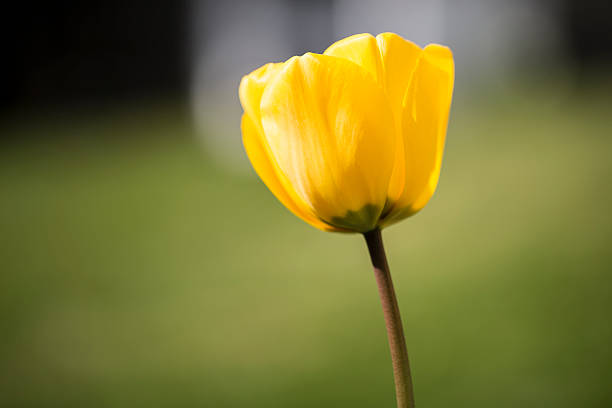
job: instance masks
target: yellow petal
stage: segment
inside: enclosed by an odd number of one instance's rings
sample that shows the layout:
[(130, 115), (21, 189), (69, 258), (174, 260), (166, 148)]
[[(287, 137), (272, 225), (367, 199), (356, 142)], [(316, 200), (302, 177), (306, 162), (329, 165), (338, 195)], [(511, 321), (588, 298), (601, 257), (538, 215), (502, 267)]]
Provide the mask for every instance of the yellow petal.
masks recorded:
[(403, 119), (403, 128), (406, 158), (406, 187), (391, 213), (383, 221), (384, 226), (411, 215), (423, 208), (435, 191), (439, 177), (454, 82), (454, 65), (452, 53), (447, 47), (431, 44), (423, 50), (404, 100)]
[(381, 60), (383, 73), (383, 84), (385, 88), (396, 116), (401, 120), (401, 111), (405, 94), (417, 64), (417, 61), (422, 54), (423, 50), (415, 44), (402, 38), (399, 35), (391, 33), (384, 33), (377, 35), (376, 40)]
[(260, 101), (266, 85), (272, 77), (273, 78), (281, 69), (284, 63), (270, 63), (263, 66), (242, 78), (239, 88), (239, 95), (242, 106), (246, 114), (250, 116), (259, 132), (262, 132), (260, 116)]
[(393, 33), (381, 33), (375, 37), (366, 33), (351, 36), (336, 42), (327, 49), (323, 54), (347, 59), (357, 64), (370, 73), (379, 84), (384, 88), (388, 95), (395, 115), (401, 120), (401, 109), (404, 96), (419, 57), (423, 51), (417, 45)]
[(276, 172), (274, 163), (271, 161), (269, 156), (263, 143), (263, 139), (259, 133), (256, 126), (247, 114), (243, 114), (241, 124), (244, 147), (251, 162), (256, 172), (265, 184), (281, 203), (297, 216), (313, 226), (326, 231), (335, 231), (339, 230), (324, 223), (316, 217), (304, 202), (292, 191), (284, 187)]
[(346, 59), (314, 54), (306, 54), (301, 57), (295, 57), (286, 62), (281, 72), (276, 75), (266, 87), (261, 102), (261, 115), (264, 134), (272, 155), (280, 170), (288, 179), (298, 195), (327, 223), (356, 231), (367, 231), (375, 226), (386, 200), (388, 184), (392, 169), (394, 156), (395, 130), (392, 112), (384, 92), (362, 68)]
[(328, 231), (334, 231), (338, 229), (325, 224), (313, 214), (311, 209), (299, 198), (288, 184), (287, 180), (280, 177), (276, 170), (275, 165), (270, 159), (265, 143), (262, 137), (263, 132), (260, 116), (260, 104), (262, 95), (266, 85), (282, 68), (283, 63), (269, 63), (243, 77), (240, 84), (239, 95), (245, 113), (242, 119), (242, 130), (244, 147), (255, 170), (264, 183), (281, 202), (285, 206), (298, 217), (317, 228)]
[(422, 53), (421, 48), (397, 35), (392, 33), (384, 33), (377, 35), (376, 39), (380, 53), (383, 70), (384, 86), (391, 104), (396, 122), (397, 133), (396, 150), (393, 173), (389, 184), (388, 197), (390, 203), (395, 203), (405, 189), (406, 181), (405, 148), (401, 122), (402, 120), (403, 100), (415, 69), (418, 59)]
[(375, 81), (383, 85), (383, 67), (381, 62), (381, 58), (376, 39), (370, 34), (357, 34), (338, 41), (333, 44), (325, 50), (324, 55), (328, 55), (346, 59), (359, 65), (374, 77)]
[(393, 33), (381, 33), (374, 38), (371, 34), (357, 34), (341, 40), (333, 44), (325, 51), (325, 55), (331, 55), (347, 59), (359, 65), (371, 74), (374, 78), (385, 91), (389, 100), (398, 132), (396, 136), (396, 155), (394, 159), (394, 167), (388, 190), (388, 198), (390, 203), (397, 201), (404, 189), (406, 173), (403, 140), (401, 129), (403, 99), (417, 62), (423, 50), (415, 44)]

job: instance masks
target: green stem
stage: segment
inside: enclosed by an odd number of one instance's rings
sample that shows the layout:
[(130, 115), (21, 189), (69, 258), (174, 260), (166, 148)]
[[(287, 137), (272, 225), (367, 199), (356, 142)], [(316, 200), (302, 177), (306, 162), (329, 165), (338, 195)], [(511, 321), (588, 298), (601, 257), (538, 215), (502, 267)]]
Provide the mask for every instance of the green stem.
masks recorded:
[(414, 397), (408, 357), (399, 309), (385, 253), (380, 229), (377, 228), (364, 234), (373, 266), (381, 300), (387, 331), (392, 361), (395, 383), (397, 404), (397, 408), (414, 408)]

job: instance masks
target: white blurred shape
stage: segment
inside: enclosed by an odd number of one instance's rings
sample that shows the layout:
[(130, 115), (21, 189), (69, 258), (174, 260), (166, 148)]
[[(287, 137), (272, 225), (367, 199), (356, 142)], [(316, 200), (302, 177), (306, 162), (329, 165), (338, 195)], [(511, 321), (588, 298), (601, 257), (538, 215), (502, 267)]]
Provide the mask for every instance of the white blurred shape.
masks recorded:
[(223, 2), (209, 3), (202, 1), (194, 1), (192, 11), (192, 55), (193, 59), (191, 97), (195, 121), (205, 147), (211, 157), (222, 163), (227, 163), (231, 168), (247, 166), (240, 136), (240, 107), (238, 99), (238, 88), (241, 77), (245, 74), (270, 61), (282, 61), (291, 55), (291, 43), (285, 39), (290, 28), (290, 10), (287, 2), (280, 0), (264, 0), (258, 1), (236, 0), (228, 3)]
[(374, 35), (387, 31), (394, 32), (420, 45), (432, 42), (445, 42), (445, 0), (412, 1), (392, 0), (367, 1), (363, 0), (337, 0), (334, 4), (334, 33), (337, 40), (353, 34), (368, 32)]

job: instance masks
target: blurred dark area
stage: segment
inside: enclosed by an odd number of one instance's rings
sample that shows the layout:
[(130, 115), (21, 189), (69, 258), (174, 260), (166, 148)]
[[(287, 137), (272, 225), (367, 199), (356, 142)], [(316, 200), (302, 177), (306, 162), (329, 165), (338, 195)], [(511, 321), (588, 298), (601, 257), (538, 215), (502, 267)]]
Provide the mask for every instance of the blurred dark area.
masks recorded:
[(582, 82), (592, 82), (590, 75), (606, 73), (612, 77), (612, 2), (605, 0), (565, 0), (564, 19), (565, 40), (568, 54), (575, 67), (574, 75)]
[(188, 4), (184, 1), (158, 2), (133, 1), (43, 2), (17, 1), (3, 4), (0, 31), (2, 49), (0, 109), (4, 115), (13, 110), (24, 110), (36, 108), (66, 108), (107, 103), (184, 95), (187, 91), (188, 64), (186, 42), (188, 34), (185, 23)]

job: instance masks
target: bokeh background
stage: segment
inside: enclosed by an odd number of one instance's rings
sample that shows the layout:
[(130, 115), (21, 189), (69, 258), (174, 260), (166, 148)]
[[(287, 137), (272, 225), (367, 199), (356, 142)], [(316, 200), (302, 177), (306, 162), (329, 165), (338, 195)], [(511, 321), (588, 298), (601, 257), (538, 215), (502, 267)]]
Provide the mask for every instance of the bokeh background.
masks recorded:
[(394, 31), (422, 45), (435, 41), (451, 46), (456, 56), (457, 79), (439, 191), (420, 214), (384, 232), (400, 303), (413, 370), (418, 407), (612, 407), (612, 215), (612, 33), (609, 1), (452, 1), (244, 0), (240, 1), (173, 1), (11, 2), (3, 6), (1, 26), (0, 109), (0, 407), (393, 407), (394, 388), (383, 318), (365, 246), (360, 236), (322, 233), (310, 227), (286, 211), (255, 176), (241, 148), (237, 88), (241, 76), (267, 61), (280, 61), (307, 51), (322, 51), (333, 41), (354, 33)]

